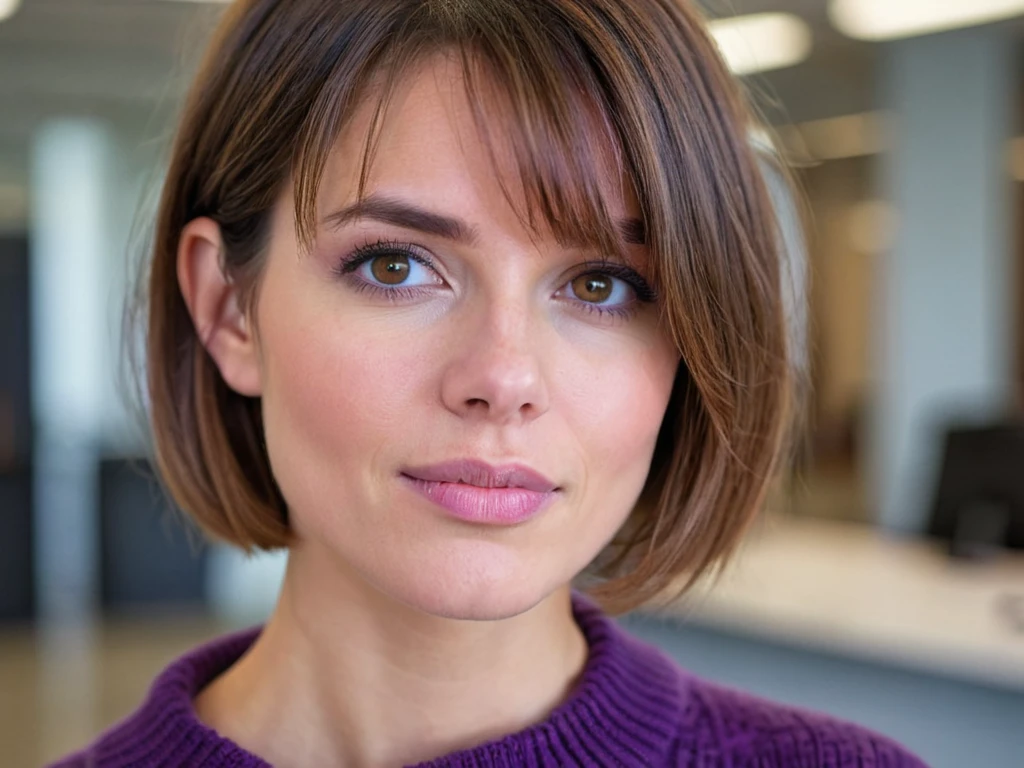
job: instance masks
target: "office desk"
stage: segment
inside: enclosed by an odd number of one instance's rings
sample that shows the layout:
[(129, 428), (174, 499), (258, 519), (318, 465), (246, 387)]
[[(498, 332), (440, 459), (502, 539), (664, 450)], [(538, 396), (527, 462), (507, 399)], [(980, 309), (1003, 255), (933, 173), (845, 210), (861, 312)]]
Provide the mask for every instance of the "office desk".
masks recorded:
[(980, 683), (1024, 691), (1024, 555), (1007, 553), (987, 562), (952, 562), (937, 543), (921, 540), (898, 540), (864, 526), (820, 520), (771, 518), (749, 534), (735, 558), (716, 584), (701, 588), (667, 611), (700, 625), (754, 635), (867, 660), (882, 661)]

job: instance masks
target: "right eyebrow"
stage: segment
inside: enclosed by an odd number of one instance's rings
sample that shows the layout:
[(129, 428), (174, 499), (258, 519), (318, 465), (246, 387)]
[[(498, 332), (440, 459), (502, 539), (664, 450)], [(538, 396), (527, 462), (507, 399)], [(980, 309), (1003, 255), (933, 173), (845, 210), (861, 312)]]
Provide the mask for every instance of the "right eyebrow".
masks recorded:
[(380, 195), (370, 195), (364, 199), (329, 214), (323, 220), (324, 225), (336, 229), (352, 221), (360, 219), (370, 219), (436, 236), (464, 244), (473, 244), (477, 239), (477, 232), (475, 228), (460, 219), (436, 213), (399, 199)]

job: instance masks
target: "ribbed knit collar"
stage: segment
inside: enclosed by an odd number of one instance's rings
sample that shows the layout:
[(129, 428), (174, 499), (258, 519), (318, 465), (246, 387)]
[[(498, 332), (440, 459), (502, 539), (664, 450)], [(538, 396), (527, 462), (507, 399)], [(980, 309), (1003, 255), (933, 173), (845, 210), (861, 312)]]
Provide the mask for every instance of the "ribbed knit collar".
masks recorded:
[[(584, 766), (610, 764), (662, 765), (684, 718), (685, 678), (674, 664), (654, 648), (628, 635), (581, 594), (572, 594), (573, 614), (590, 647), (583, 674), (570, 696), (543, 721), (519, 732), (421, 764), (421, 768), (510, 768), (524, 766)], [(263, 627), (256, 627), (216, 639), (173, 662), (154, 682), (145, 703), (123, 726), (135, 744), (122, 744), (127, 750), (150, 759), (171, 756), (187, 765), (191, 754), (205, 765), (264, 766), (269, 764), (216, 733), (197, 718), (192, 700), (208, 683), (238, 660), (257, 638)]]

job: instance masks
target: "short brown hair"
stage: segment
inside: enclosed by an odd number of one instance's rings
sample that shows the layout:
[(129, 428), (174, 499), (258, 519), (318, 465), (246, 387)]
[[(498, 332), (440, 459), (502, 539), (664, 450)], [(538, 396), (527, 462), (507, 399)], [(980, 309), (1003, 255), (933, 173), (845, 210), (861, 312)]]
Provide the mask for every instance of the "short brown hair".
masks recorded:
[[(286, 505), (272, 475), (263, 436), (260, 401), (231, 391), (198, 337), (176, 279), (176, 256), (181, 229), (195, 217), (209, 216), (220, 224), (225, 245), (224, 270), (242, 292), (243, 307), (250, 315), (262, 269), (270, 212), (288, 181), (293, 183), (300, 238), (307, 245), (315, 230), (314, 206), (327, 155), (357, 103), (378, 97), (377, 117), (382, 119), (391, 88), (410, 66), (430, 53), (449, 52), (460, 57), (470, 91), (482, 71), (506, 94), (512, 119), (500, 123), (511, 135), (532, 226), (539, 215), (558, 238), (616, 248), (620, 242), (596, 177), (595, 146), (612, 147), (635, 188), (662, 304), (662, 318), (682, 358), (641, 500), (614, 541), (587, 572), (598, 577), (587, 589), (610, 613), (628, 610), (683, 580), (685, 587), (728, 555), (761, 505), (783, 456), (793, 417), (794, 374), (787, 343), (780, 236), (758, 156), (749, 139), (754, 124), (741, 89), (726, 68), (699, 14), (681, 0), (243, 0), (226, 10), (185, 105), (161, 198), (148, 279), (147, 382), (156, 463), (174, 499), (208, 534), (247, 549), (288, 547), (291, 537)], [(478, 105), (477, 123), (487, 136), (488, 114)], [(363, 181), (372, 155), (372, 135), (363, 158)]]

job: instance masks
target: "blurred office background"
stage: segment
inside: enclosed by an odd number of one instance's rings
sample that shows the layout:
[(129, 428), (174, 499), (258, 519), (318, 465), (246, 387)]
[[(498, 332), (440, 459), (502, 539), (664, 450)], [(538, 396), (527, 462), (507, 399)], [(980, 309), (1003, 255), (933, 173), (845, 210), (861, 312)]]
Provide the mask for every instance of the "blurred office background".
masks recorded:
[[(639, 612), (623, 620), (701, 674), (769, 696), (857, 720), (904, 742), (937, 768), (1024, 766), (1024, 286), (1021, 183), (1024, 179), (1024, 3), (1013, 0), (732, 0), (704, 4), (731, 65), (755, 93), (772, 130), (757, 140), (774, 142), (794, 165), (812, 223), (806, 242), (789, 232), (794, 271), (812, 274), (807, 313), (794, 312), (794, 338), (801, 339), (812, 386), (811, 422), (798, 470), (712, 593), (701, 592), (666, 613)], [(283, 562), (279, 555), (248, 560), (191, 535), (150, 477), (144, 445), (117, 385), (122, 304), (138, 262), (178, 102), (221, 5), (175, 0), (0, 0), (0, 763), (12, 767), (37, 765), (83, 743), (137, 705), (153, 675), (173, 657), (223, 629), (261, 620), (272, 605)], [(780, 214), (795, 222), (792, 202), (779, 198)]]

